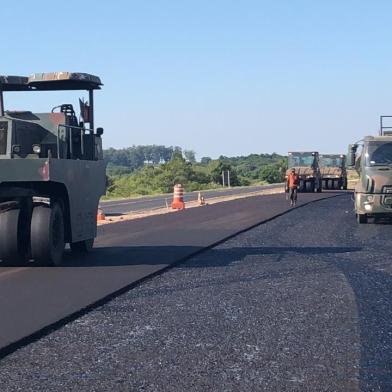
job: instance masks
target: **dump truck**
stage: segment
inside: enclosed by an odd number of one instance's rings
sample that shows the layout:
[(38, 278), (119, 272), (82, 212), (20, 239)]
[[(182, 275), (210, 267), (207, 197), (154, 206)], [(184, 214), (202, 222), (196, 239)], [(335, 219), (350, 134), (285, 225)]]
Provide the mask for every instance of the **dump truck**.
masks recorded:
[[(33, 74), (29, 77), (21, 76), (0, 76), (0, 258), (3, 265), (18, 265), (33, 261), (41, 265), (59, 265), (62, 261), (65, 246), (68, 242), (73, 252), (85, 253), (91, 249), (97, 232), (97, 224), (96, 220), (99, 198), (105, 193), (106, 179), (102, 148), (102, 128), (94, 129), (94, 91), (100, 89), (102, 85), (100, 78), (86, 73), (63, 72)], [(44, 113), (5, 110), (4, 93), (13, 92), (32, 94), (45, 91), (80, 91), (85, 91), (89, 101), (79, 100), (80, 116), (76, 115), (73, 104), (65, 103), (56, 106)]]
[(358, 142), (349, 145), (347, 160), (347, 166), (356, 170), (359, 175), (359, 179), (354, 191), (354, 202), (357, 221), (361, 224), (368, 223), (368, 218), (374, 218), (376, 221), (381, 218), (392, 218), (392, 127), (388, 126), (384, 126), (385, 120), (392, 117), (392, 116), (380, 116), (380, 130), (378, 136), (367, 136)]
[[(296, 173), (299, 177), (299, 183), (298, 192), (321, 192), (322, 190), (320, 170), (319, 163), (319, 152), (288, 152), (288, 169), (286, 173), (286, 179), (291, 169), (295, 168)], [(288, 191), (287, 184), (286, 185), (286, 191)]]
[(347, 190), (347, 179), (346, 160), (346, 156), (342, 154), (323, 154), (319, 156), (320, 160), (320, 170), (322, 182), (322, 189)]

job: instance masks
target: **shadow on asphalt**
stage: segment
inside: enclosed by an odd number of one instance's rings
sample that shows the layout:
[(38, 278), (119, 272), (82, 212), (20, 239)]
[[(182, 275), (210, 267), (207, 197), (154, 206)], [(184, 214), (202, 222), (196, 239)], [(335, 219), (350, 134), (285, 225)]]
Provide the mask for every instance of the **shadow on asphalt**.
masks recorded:
[(360, 266), (345, 262), (339, 262), (333, 264), (343, 272), (354, 293), (357, 305), (360, 331), (361, 348), (360, 377), (360, 391), (371, 391), (388, 392), (392, 391), (392, 283), (392, 276), (388, 273), (386, 273), (361, 263)]
[[(79, 255), (72, 253), (69, 249), (65, 251), (63, 264), (60, 267), (106, 267), (141, 265), (160, 265), (164, 264), (171, 265), (188, 259), (204, 250), (206, 250), (205, 257), (191, 261), (190, 267), (221, 267), (226, 266), (247, 256), (268, 255), (272, 254), (283, 255), (287, 253), (310, 255), (326, 254), (330, 253), (334, 254), (361, 251), (361, 248), (353, 247), (240, 247), (224, 249), (220, 248), (214, 248), (207, 250), (204, 247), (190, 246), (145, 246), (131, 247), (102, 247), (94, 248), (88, 255)], [(31, 267), (43, 267), (33, 262), (28, 264)], [(0, 264), (0, 268), (8, 266)], [(188, 267), (185, 263), (182, 267)]]
[[(115, 266), (172, 264), (190, 257), (205, 249), (203, 247), (189, 246), (158, 246), (154, 247), (146, 246), (140, 246), (138, 247), (108, 247), (96, 248), (89, 254), (85, 256), (78, 256), (73, 254), (69, 251), (65, 253), (64, 262), (63, 267)], [(206, 257), (198, 259), (200, 261), (192, 261), (190, 267), (220, 267), (228, 265), (247, 256), (268, 255), (273, 254), (282, 255), (289, 253), (306, 255), (331, 254), (354, 252), (361, 251), (360, 247), (237, 247), (239, 248), (217, 249), (215, 248), (207, 250)]]
[(203, 247), (185, 246), (157, 246), (155, 247), (142, 246), (138, 247), (107, 247), (95, 248), (87, 255), (74, 255), (69, 251), (65, 253), (64, 262), (62, 267), (93, 267), (97, 266), (104, 267), (143, 265), (160, 265), (165, 264), (169, 265), (186, 258), (201, 251)]

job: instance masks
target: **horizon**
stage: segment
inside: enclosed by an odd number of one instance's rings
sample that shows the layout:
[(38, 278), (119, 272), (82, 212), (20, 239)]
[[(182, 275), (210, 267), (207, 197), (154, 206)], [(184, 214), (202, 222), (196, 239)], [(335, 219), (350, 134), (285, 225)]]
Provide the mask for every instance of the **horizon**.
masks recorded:
[[(192, 151), (195, 153), (196, 161), (199, 162), (203, 158), (210, 158), (214, 160), (217, 160), (222, 156), (225, 158), (235, 158), (248, 157), (251, 155), (267, 155), (271, 156), (274, 155), (278, 155), (283, 157), (287, 157), (287, 153), (285, 154), (280, 154), (276, 152), (269, 153), (267, 152), (251, 153), (244, 155), (238, 155), (228, 156), (221, 155), (216, 157), (207, 156), (207, 155), (200, 154), (196, 151), (191, 150)], [(118, 150), (127, 149), (131, 148), (136, 147), (155, 146), (153, 145), (135, 145), (131, 146), (125, 146), (120, 148), (108, 147), (104, 147), (104, 151), (107, 150), (111, 149)], [(190, 150), (188, 148), (184, 148), (181, 146), (163, 146), (167, 148), (174, 147), (172, 148), (179, 147), (180, 147), (182, 152)]]

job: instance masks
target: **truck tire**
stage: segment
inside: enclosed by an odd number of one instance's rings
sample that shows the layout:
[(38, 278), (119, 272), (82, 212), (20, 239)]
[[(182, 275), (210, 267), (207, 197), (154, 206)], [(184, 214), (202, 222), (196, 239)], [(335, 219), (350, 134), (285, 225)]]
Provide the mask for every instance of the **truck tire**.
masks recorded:
[(0, 213), (0, 259), (2, 259), (3, 263), (9, 265), (22, 264), (27, 261), (28, 245), (29, 243), (27, 234), (25, 237), (23, 229), (27, 226), (22, 219), (22, 212), (20, 208), (16, 208)]
[(91, 239), (90, 239), (82, 241), (70, 243), (70, 245), (72, 252), (79, 254), (86, 254), (92, 250), (94, 242), (94, 238), (93, 238)]
[(357, 214), (357, 222), (360, 224), (364, 224), (368, 223), (368, 218), (367, 214)]
[(55, 203), (51, 206), (39, 205), (35, 207), (34, 206), (31, 223), (31, 251), (33, 259), (39, 264), (48, 265), (60, 265), (62, 261), (65, 244), (64, 239), (64, 221), (62, 209), (59, 204)]

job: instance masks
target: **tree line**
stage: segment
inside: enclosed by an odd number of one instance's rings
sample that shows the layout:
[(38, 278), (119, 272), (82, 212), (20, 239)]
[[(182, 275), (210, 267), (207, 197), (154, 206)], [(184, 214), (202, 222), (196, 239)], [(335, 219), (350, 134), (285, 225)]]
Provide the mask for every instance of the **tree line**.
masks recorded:
[(248, 156), (230, 157), (221, 156), (217, 160), (209, 157), (202, 157), (199, 162), (196, 161), (195, 154), (192, 150), (182, 150), (179, 146), (172, 147), (154, 146), (134, 146), (118, 150), (111, 148), (104, 151), (104, 156), (108, 164), (108, 190), (107, 195), (111, 197), (127, 197), (135, 195), (144, 195), (160, 193), (168, 193), (172, 191), (174, 184), (181, 183), (187, 191), (217, 188), (222, 186), (222, 171), (230, 171), (230, 180), (231, 186), (245, 186), (254, 184), (273, 183), (284, 181), (284, 174), (287, 167), (287, 158), (277, 154), (252, 154)]
[(114, 174), (118, 174), (129, 173), (137, 169), (142, 167), (146, 164), (151, 164), (156, 165), (168, 162), (172, 159), (175, 154), (180, 154), (184, 155), (186, 159), (192, 162), (195, 162), (195, 153), (191, 150), (183, 150), (178, 146), (171, 146), (167, 147), (162, 145), (143, 145), (135, 146), (136, 145), (126, 148), (118, 149), (110, 148), (104, 150), (104, 159), (107, 160), (109, 173)]

